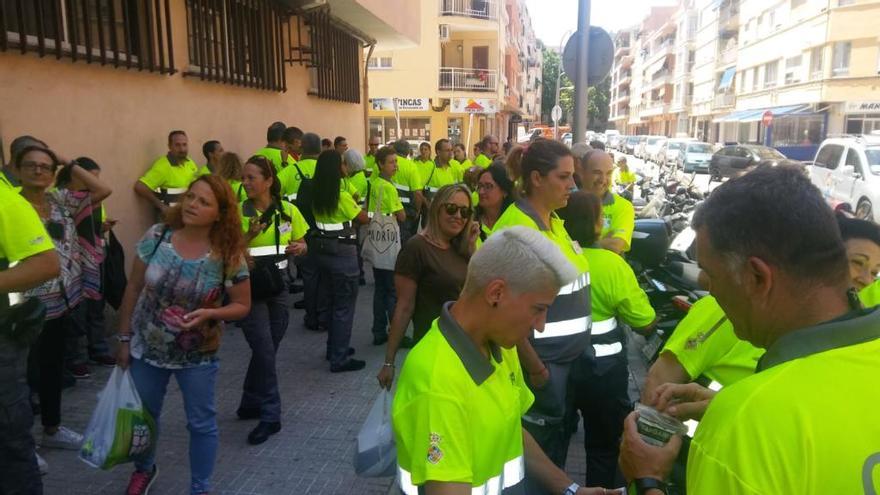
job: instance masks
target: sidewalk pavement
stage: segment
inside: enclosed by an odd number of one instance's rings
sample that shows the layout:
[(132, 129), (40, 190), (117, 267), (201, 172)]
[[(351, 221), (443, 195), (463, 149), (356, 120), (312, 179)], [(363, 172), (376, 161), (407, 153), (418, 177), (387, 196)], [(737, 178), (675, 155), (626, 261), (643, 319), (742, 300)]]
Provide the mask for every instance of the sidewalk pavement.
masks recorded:
[[(353, 471), (354, 440), (379, 390), (375, 376), (383, 360), (384, 346), (371, 346), (372, 288), (372, 284), (360, 289), (352, 341), (358, 358), (367, 360), (367, 367), (363, 371), (331, 374), (324, 358), (326, 334), (306, 330), (302, 324), (303, 311), (292, 310), (290, 326), (278, 352), (278, 368), (282, 402), (282, 430), (262, 445), (252, 447), (245, 442), (247, 435), (257, 421), (239, 421), (235, 415), (250, 354), (250, 350), (239, 328), (228, 325), (220, 349), (220, 368), (216, 389), (216, 402), (220, 439), (212, 493), (219, 495), (382, 494), (397, 493), (392, 478), (359, 478)], [(150, 495), (189, 494), (188, 436), (180, 391), (175, 381), (171, 379), (163, 409), (157, 459), (159, 474)], [(77, 459), (76, 452), (40, 448), (39, 453), (49, 462), (49, 474), (42, 478), (46, 495), (87, 495), (124, 493), (132, 468), (132, 464), (120, 465), (108, 472), (95, 469)], [(76, 387), (64, 390), (62, 424), (82, 433), (96, 402), (96, 397), (109, 377), (111, 369), (92, 367), (92, 378), (77, 381)], [(569, 474), (578, 482), (583, 482), (585, 471), (582, 430), (572, 439), (568, 463)], [(40, 426), (34, 426), (35, 438), (39, 439)], [(291, 300), (298, 300), (302, 295), (293, 295)]]

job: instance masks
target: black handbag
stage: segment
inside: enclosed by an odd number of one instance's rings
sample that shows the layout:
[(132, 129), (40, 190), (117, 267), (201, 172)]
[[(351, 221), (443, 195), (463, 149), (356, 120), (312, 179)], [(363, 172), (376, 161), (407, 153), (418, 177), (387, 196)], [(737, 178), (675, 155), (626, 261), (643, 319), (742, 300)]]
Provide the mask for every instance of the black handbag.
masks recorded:
[(106, 246), (105, 258), (101, 266), (102, 274), (102, 291), (104, 299), (114, 309), (118, 310), (121, 304), (127, 284), (127, 279), (125, 271), (125, 258), (123, 248), (111, 229)]
[(253, 266), (250, 271), (251, 295), (252, 300), (261, 300), (276, 296), (286, 289), (283, 279), (281, 270), (278, 266), (278, 260), (282, 254), (280, 250), (280, 239), (279, 214), (272, 209), (269, 213), (274, 213), (274, 222), (276, 256), (262, 256), (253, 258)]
[(25, 300), (21, 303), (6, 307), (0, 310), (0, 332), (21, 348), (27, 348), (36, 341), (42, 330), (46, 314), (46, 307), (40, 299), (33, 297)]

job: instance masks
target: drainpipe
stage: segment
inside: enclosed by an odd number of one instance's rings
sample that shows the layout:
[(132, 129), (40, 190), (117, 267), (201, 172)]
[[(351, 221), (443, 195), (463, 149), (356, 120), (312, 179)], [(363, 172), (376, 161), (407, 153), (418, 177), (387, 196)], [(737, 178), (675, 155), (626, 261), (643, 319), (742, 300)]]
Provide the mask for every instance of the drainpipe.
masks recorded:
[(369, 71), (368, 64), (375, 47), (375, 42), (368, 44), (368, 52), (364, 62), (363, 87), (363, 103), (365, 148), (368, 148), (367, 144), (369, 143), (369, 134), (370, 130), (369, 125), (369, 82), (368, 75)]

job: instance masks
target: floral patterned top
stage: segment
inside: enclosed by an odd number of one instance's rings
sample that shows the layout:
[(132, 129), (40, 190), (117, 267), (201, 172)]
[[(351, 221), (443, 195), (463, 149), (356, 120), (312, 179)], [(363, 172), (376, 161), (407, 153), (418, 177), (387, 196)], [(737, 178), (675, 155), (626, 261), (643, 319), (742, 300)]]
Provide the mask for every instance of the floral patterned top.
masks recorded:
[(239, 266), (227, 271), (232, 276), (223, 276), (224, 265), (210, 253), (199, 259), (183, 259), (171, 244), (171, 230), (166, 228), (164, 224), (156, 224), (148, 230), (137, 246), (137, 255), (147, 265), (144, 287), (137, 301), (132, 318), (131, 355), (154, 366), (169, 369), (177, 369), (202, 365), (215, 360), (222, 329), (222, 322), (212, 321), (188, 330), (181, 327), (183, 316), (196, 309), (219, 307), (222, 303), (224, 289), (247, 279), (249, 273), (243, 257)]

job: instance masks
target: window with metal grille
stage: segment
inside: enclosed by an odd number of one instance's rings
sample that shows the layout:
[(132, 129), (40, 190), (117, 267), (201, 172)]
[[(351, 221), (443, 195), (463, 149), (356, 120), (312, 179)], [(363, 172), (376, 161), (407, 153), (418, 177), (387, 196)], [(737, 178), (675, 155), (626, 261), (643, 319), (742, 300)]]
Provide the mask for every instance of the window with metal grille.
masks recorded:
[(169, 0), (0, 0), (0, 51), (18, 50), (22, 53), (34, 52), (42, 57), (46, 55), (114, 66), (170, 74), (175, 73), (173, 55)]
[(286, 91), (286, 79), (283, 55), (284, 26), (290, 19), (271, 0), (187, 0), (187, 25), (189, 45), (189, 65), (185, 73), (206, 80), (273, 91)]
[(360, 76), (360, 64), (361, 46), (359, 40), (332, 20), (327, 10), (307, 14), (306, 23), (309, 27), (312, 56), (310, 74), (310, 87), (309, 94), (327, 99), (353, 103), (361, 103)]

